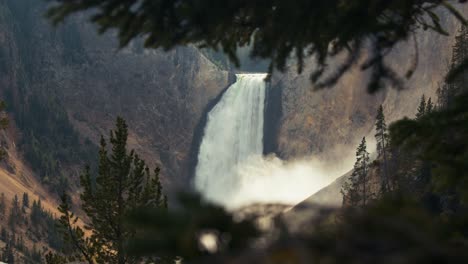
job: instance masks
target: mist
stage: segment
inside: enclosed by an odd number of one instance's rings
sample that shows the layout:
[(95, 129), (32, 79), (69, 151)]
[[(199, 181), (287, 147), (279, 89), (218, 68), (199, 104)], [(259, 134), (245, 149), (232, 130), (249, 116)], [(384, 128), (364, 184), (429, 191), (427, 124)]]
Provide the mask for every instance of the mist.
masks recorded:
[(308, 157), (301, 159), (290, 161), (284, 161), (275, 156), (260, 157), (258, 156), (249, 158), (244, 164), (240, 164), (237, 170), (238, 188), (232, 196), (230, 200), (226, 201), (227, 208), (236, 208), (256, 203), (276, 203), (294, 205), (302, 201), (314, 193), (325, 187), (344, 174), (352, 167), (352, 159), (348, 158), (331, 162), (324, 162), (314, 158)]

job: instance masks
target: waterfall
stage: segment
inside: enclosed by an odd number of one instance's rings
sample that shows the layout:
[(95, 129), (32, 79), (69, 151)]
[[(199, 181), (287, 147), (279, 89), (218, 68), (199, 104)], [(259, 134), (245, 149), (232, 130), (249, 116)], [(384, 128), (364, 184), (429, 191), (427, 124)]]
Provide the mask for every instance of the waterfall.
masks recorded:
[(236, 83), (229, 87), (219, 102), (208, 114), (208, 120), (199, 151), (198, 162), (196, 169), (195, 186), (208, 200), (223, 204), (234, 198), (240, 187), (241, 181), (239, 171), (241, 165), (250, 159), (261, 157), (263, 153), (263, 134), (265, 93), (266, 85), (264, 81), (266, 74), (238, 74)]
[(349, 158), (325, 162), (315, 157), (303, 157), (285, 161), (275, 156), (263, 157), (263, 139), (264, 111), (266, 86), (264, 80), (266, 74), (238, 74), (236, 83), (229, 87), (215, 107), (208, 113), (207, 122), (198, 155), (198, 162), (195, 172), (195, 188), (208, 200), (223, 205), (229, 209), (234, 209), (254, 203), (277, 203), (295, 205), (329, 184), (338, 177), (349, 171), (354, 161), (354, 150), (342, 150), (343, 156)]

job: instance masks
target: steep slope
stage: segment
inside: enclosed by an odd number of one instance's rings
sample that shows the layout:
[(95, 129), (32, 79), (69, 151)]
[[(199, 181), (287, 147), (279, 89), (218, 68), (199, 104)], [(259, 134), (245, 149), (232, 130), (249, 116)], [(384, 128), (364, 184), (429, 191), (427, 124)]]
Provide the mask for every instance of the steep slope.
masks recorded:
[[(436, 92), (445, 77), (452, 52), (455, 36), (460, 26), (459, 21), (447, 13), (442, 12), (442, 23), (451, 35), (447, 37), (431, 32), (419, 32), (415, 35), (418, 45), (418, 53), (415, 52), (415, 45), (413, 40), (400, 44), (387, 58), (389, 64), (403, 76), (417, 58), (418, 66), (411, 79), (406, 81), (406, 90), (399, 91), (390, 87), (373, 95), (365, 94), (368, 75), (357, 67), (352, 68), (333, 88), (315, 91), (310, 82), (308, 74), (314, 66), (310, 63), (302, 75), (298, 75), (293, 66), (284, 74), (276, 73), (273, 77), (272, 88), (270, 100), (280, 111), (270, 115), (277, 120), (270, 120), (270, 141), (271, 151), (286, 159), (292, 160), (305, 156), (319, 157), (331, 169), (347, 164), (347, 168), (351, 170), (350, 160), (354, 160), (354, 152), (359, 140), (366, 136), (370, 145), (370, 152), (374, 151), (374, 135), (373, 130), (377, 109), (382, 103), (388, 124), (405, 116), (414, 117), (420, 98), (424, 94), (436, 101)], [(314, 194), (285, 214), (285, 218), (293, 227), (301, 224), (316, 213), (316, 205), (342, 206), (341, 185), (351, 173), (334, 175), (335, 181)], [(468, 10), (465, 6), (461, 13), (468, 14)], [(334, 65), (337, 61), (330, 61), (330, 66)]]
[[(374, 135), (373, 130), (377, 109), (382, 103), (388, 124), (405, 116), (413, 117), (416, 112), (420, 97), (424, 94), (428, 97), (436, 98), (435, 94), (447, 71), (448, 62), (451, 56), (455, 33), (460, 25), (456, 18), (443, 12), (441, 22), (450, 33), (449, 38), (432, 32), (419, 32), (416, 36), (418, 47), (418, 54), (415, 53), (415, 45), (412, 39), (405, 43), (400, 44), (386, 60), (403, 76), (417, 57), (418, 61), (418, 66), (411, 79), (407, 81), (405, 90), (399, 91), (390, 87), (371, 96), (365, 92), (368, 76), (368, 72), (362, 72), (358, 67), (354, 67), (332, 88), (316, 91), (311, 85), (308, 73), (313, 69), (314, 65), (308, 64), (303, 75), (298, 75), (293, 66), (285, 73), (275, 73), (273, 77), (271, 94), (276, 95), (269, 99), (276, 106), (269, 109), (281, 109), (271, 117), (278, 117), (269, 124), (270, 151), (274, 152), (284, 159), (293, 160), (303, 157), (318, 157), (330, 170), (345, 166), (350, 171), (354, 157), (354, 152), (359, 140), (364, 136), (368, 138), (370, 152), (374, 151)], [(340, 194), (341, 184), (344, 178), (340, 178), (330, 185), (312, 196), (298, 207), (306, 207), (313, 204), (340, 205), (342, 199)], [(338, 61), (329, 61), (330, 66), (336, 65)], [(331, 177), (338, 178), (344, 174), (340, 173)], [(463, 12), (467, 14), (468, 10), (465, 6)]]
[[(179, 48), (170, 52), (144, 50), (141, 42), (135, 41), (127, 48), (119, 49), (113, 34), (98, 36), (94, 27), (86, 22), (86, 15), (75, 17), (62, 26), (53, 29), (43, 17), (45, 5), (29, 0), (8, 1), (2, 0), (0, 6), (4, 14), (0, 23), (1, 54), (5, 55), (6, 69), (1, 75), (2, 93), (7, 100), (18, 124), (44, 118), (53, 126), (59, 126), (40, 137), (33, 134), (39, 145), (55, 144), (54, 138), (47, 138), (50, 133), (57, 138), (67, 138), (57, 148), (64, 150), (59, 153), (51, 149), (50, 158), (34, 157), (41, 160), (39, 170), (45, 170), (40, 177), (57, 177), (64, 172), (74, 175), (75, 179), (82, 165), (92, 159), (101, 134), (107, 135), (118, 115), (128, 120), (130, 131), (130, 146), (135, 149), (153, 166), (161, 164), (166, 183), (187, 186), (189, 155), (195, 129), (204, 112), (205, 106), (233, 81), (233, 75), (220, 69), (194, 47)], [(43, 118), (34, 115), (38, 108), (45, 113)], [(38, 130), (48, 130), (47, 124), (38, 124)], [(19, 125), (21, 132), (26, 135), (28, 127)], [(59, 165), (48, 166), (51, 161), (60, 161)], [(28, 163), (33, 163), (25, 154)], [(53, 170), (48, 167), (61, 167)], [(35, 145), (31, 143), (22, 146)], [(68, 160), (64, 157), (73, 157)]]
[(49, 191), (40, 183), (35, 175), (28, 165), (24, 163), (21, 155), (15, 143), (17, 129), (11, 124), (10, 127), (5, 131), (0, 132), (0, 138), (3, 147), (6, 151), (6, 156), (0, 163), (0, 193), (4, 194), (9, 206), (9, 201), (16, 195), (20, 198), (24, 193), (28, 193), (31, 201), (41, 199), (44, 208), (52, 212), (57, 212), (57, 201), (51, 196)]
[[(455, 33), (459, 26), (459, 22), (446, 12), (442, 12), (442, 23), (452, 35), (448, 37), (428, 31), (416, 34), (419, 54), (416, 54), (413, 40), (401, 44), (388, 56), (388, 63), (404, 77), (406, 70), (410, 69), (415, 57), (419, 58), (418, 66), (411, 79), (406, 82), (407, 89), (400, 91), (390, 88), (373, 95), (369, 95), (365, 93), (368, 76), (368, 72), (363, 72), (357, 67), (352, 68), (333, 88), (315, 91), (310, 82), (308, 73), (314, 68), (313, 63), (307, 66), (304, 74), (298, 75), (294, 67), (290, 67), (285, 74), (274, 74), (272, 87), (281, 91), (281, 114), (277, 121), (279, 128), (276, 132), (276, 152), (282, 157), (289, 159), (306, 155), (314, 155), (323, 156), (334, 161), (343, 158), (343, 154), (351, 154), (361, 137), (371, 134), (377, 108), (380, 104), (384, 105), (385, 113), (389, 122), (407, 116), (414, 116), (419, 98), (424, 94), (435, 99), (435, 93), (446, 72), (451, 53)], [(335, 60), (329, 62), (330, 68), (337, 64)], [(468, 13), (465, 6), (463, 12)], [(352, 151), (343, 151), (351, 148)]]
[[(7, 148), (7, 158), (0, 163), (0, 193), (4, 193), (7, 207), (5, 214), (0, 214), (0, 227), (6, 228), (6, 235), (0, 233), (0, 248), (5, 248), (5, 242), (11, 243), (13, 236), (23, 239), (28, 251), (36, 247), (40, 250), (57, 249), (62, 243), (58, 235), (53, 218), (57, 213), (57, 195), (69, 186), (73, 187), (71, 194), (77, 205), (77, 179), (85, 164), (94, 164), (97, 153), (97, 147), (101, 135), (107, 136), (117, 116), (122, 116), (128, 121), (130, 130), (130, 147), (135, 149), (152, 166), (161, 165), (166, 191), (178, 187), (188, 187), (191, 158), (191, 148), (198, 139), (194, 135), (210, 101), (215, 99), (235, 79), (234, 75), (219, 68), (194, 47), (179, 48), (171, 52), (144, 50), (141, 42), (135, 41), (127, 48), (119, 50), (113, 34), (98, 36), (84, 16), (75, 17), (62, 26), (53, 29), (43, 17), (45, 8), (43, 3), (35, 0), (0, 0), (0, 99), (6, 100), (10, 122), (8, 131), (0, 132), (0, 146)], [(9, 222), (11, 200), (17, 195), (20, 201), (25, 192), (29, 195), (30, 202), (41, 200), (40, 222), (33, 220), (33, 209), (22, 207), (23, 215), (14, 229)], [(17, 257), (31, 257), (24, 252), (16, 245), (14, 250)], [(41, 251), (38, 258), (45, 252)]]

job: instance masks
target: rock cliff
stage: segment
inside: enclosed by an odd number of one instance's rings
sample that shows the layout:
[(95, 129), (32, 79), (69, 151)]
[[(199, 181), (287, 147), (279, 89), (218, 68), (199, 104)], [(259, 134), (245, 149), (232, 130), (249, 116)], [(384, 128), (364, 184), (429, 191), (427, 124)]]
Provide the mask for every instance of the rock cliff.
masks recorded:
[[(414, 35), (419, 49), (416, 54), (413, 40), (400, 44), (387, 58), (389, 64), (403, 76), (406, 70), (410, 68), (416, 55), (418, 62), (416, 70), (411, 78), (405, 82), (405, 89), (400, 91), (391, 86), (373, 96), (364, 92), (367, 79), (366, 73), (354, 68), (343, 77), (335, 87), (323, 90), (315, 91), (306, 75), (297, 75), (293, 69), (284, 74), (278, 74), (273, 78), (277, 89), (281, 91), (282, 98), (281, 102), (282, 114), (278, 120), (277, 141), (277, 151), (282, 157), (290, 159), (304, 155), (323, 156), (332, 167), (342, 163), (350, 157), (354, 158), (354, 152), (358, 141), (365, 135), (371, 142), (375, 139), (373, 132), (376, 112), (379, 105), (383, 105), (387, 123), (406, 117), (414, 118), (421, 96), (431, 97), (433, 101), (437, 101), (436, 92), (445, 77), (451, 58), (455, 36), (461, 25), (455, 18), (447, 13), (441, 12), (441, 22), (451, 35), (445, 36), (431, 32), (419, 31)], [(342, 202), (342, 197), (340, 193), (341, 186), (351, 173), (347, 173), (338, 178), (332, 183), (299, 204), (297, 208), (312, 208), (317, 204), (332, 206), (340, 206)], [(461, 12), (467, 14), (468, 10), (465, 6)], [(370, 151), (374, 151), (372, 143)]]
[(20, 115), (28, 115), (33, 109), (30, 105), (34, 98), (41, 98), (38, 104), (49, 104), (51, 99), (60, 111), (64, 111), (68, 120), (82, 142), (88, 139), (96, 145), (101, 134), (107, 136), (114, 123), (116, 116), (120, 115), (127, 119), (130, 127), (130, 146), (136, 149), (152, 166), (161, 165), (167, 183), (187, 185), (189, 155), (195, 129), (203, 114), (206, 105), (234, 80), (232, 74), (219, 68), (194, 47), (178, 48), (169, 52), (157, 50), (145, 50), (139, 40), (120, 50), (112, 33), (100, 36), (95, 33), (96, 29), (86, 21), (86, 14), (68, 20), (65, 24), (55, 28), (43, 17), (45, 10), (44, 4), (36, 1), (24, 0), (13, 1), (3, 0), (0, 3), (1, 16), (0, 20), (0, 41), (3, 66), (0, 81), (2, 94), (8, 99), (12, 115), (17, 122), (23, 121)]
[[(390, 87), (373, 95), (368, 95), (365, 91), (369, 74), (360, 70), (358, 65), (345, 74), (335, 86), (321, 90), (315, 90), (310, 81), (308, 73), (314, 68), (313, 62), (306, 66), (303, 74), (298, 75), (294, 67), (290, 67), (286, 73), (275, 73), (273, 77), (272, 88), (282, 95), (279, 105), (281, 112), (276, 121), (278, 129), (269, 133), (275, 133), (275, 141), (270, 142), (281, 157), (288, 159), (310, 155), (326, 157), (331, 160), (343, 159), (343, 154), (353, 153), (358, 141), (364, 136), (374, 137), (372, 131), (378, 105), (383, 104), (388, 123), (406, 116), (412, 117), (416, 112), (419, 100), (422, 95), (436, 99), (436, 91), (444, 77), (450, 60), (454, 36), (460, 25), (458, 20), (446, 12), (441, 12), (441, 22), (450, 33), (448, 37), (428, 31), (419, 31), (415, 34), (418, 48), (416, 53), (413, 38), (401, 44), (388, 56), (387, 61), (402, 77), (416, 59), (418, 63), (416, 70), (411, 78), (405, 82), (405, 89), (401, 91)], [(329, 61), (330, 68), (337, 64), (338, 59)], [(468, 9), (464, 6), (464, 14), (468, 13)]]

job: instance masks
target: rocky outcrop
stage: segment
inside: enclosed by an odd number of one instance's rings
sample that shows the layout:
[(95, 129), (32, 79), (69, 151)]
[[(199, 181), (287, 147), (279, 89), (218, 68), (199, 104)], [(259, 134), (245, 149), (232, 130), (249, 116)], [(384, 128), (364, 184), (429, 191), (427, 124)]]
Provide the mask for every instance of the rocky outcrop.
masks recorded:
[(32, 91), (54, 99), (63, 107), (75, 129), (83, 139), (88, 138), (97, 145), (100, 135), (107, 135), (114, 123), (116, 116), (122, 116), (128, 121), (130, 130), (130, 146), (135, 149), (153, 166), (162, 164), (162, 172), (167, 183), (187, 186), (189, 154), (195, 129), (203, 114), (206, 105), (234, 80), (229, 72), (221, 70), (194, 47), (178, 48), (169, 52), (158, 50), (144, 50), (141, 41), (135, 41), (125, 48), (119, 49), (115, 36), (111, 33), (102, 36), (96, 35), (96, 29), (86, 21), (86, 15), (74, 17), (58, 28), (54, 28), (43, 17), (45, 9), (43, 5), (27, 0), (10, 1), (1, 0), (1, 9), (4, 14), (0, 27), (0, 44), (8, 62), (7, 69), (0, 79), (2, 93), (13, 94), (11, 103), (19, 105), (16, 101)]
[[(274, 74), (272, 86), (281, 89), (282, 98), (281, 108), (282, 108), (276, 140), (277, 147), (276, 151), (281, 157), (289, 159), (306, 155), (322, 156), (337, 163), (346, 154), (352, 154), (359, 140), (364, 136), (374, 137), (372, 131), (377, 108), (382, 103), (388, 122), (407, 116), (412, 117), (416, 111), (419, 98), (424, 94), (435, 99), (435, 93), (446, 72), (451, 53), (455, 33), (460, 24), (454, 17), (445, 12), (441, 12), (442, 23), (452, 35), (448, 37), (428, 31), (417, 33), (418, 53), (416, 53), (413, 40), (400, 44), (388, 57), (388, 63), (403, 76), (414, 61), (415, 56), (420, 59), (417, 68), (412, 77), (405, 84), (407, 88), (403, 91), (399, 91), (390, 87), (374, 95), (369, 95), (365, 91), (369, 74), (355, 67), (349, 72), (333, 87), (317, 91), (312, 87), (308, 74), (314, 66), (309, 64), (302, 75), (298, 75), (293, 67), (283, 74)], [(329, 65), (332, 70), (337, 61), (330, 61)]]

